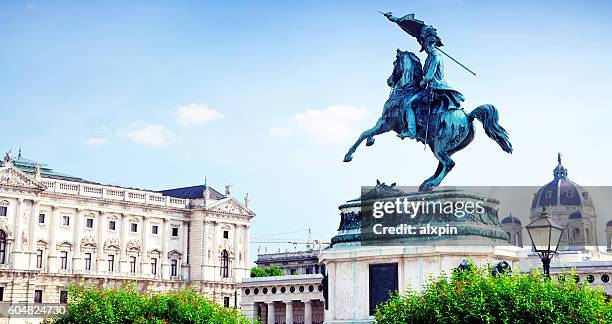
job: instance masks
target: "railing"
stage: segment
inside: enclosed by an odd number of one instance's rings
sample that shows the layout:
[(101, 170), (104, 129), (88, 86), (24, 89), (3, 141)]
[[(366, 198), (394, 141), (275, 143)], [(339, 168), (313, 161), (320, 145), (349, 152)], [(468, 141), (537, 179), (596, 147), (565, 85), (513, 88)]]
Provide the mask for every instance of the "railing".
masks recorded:
[(87, 197), (116, 200), (134, 202), (153, 205), (180, 208), (186, 208), (189, 203), (188, 199), (184, 199), (164, 196), (160, 193), (134, 189), (126, 189), (114, 187), (109, 187), (101, 185), (76, 183), (62, 180), (53, 180), (45, 179), (41, 181), (47, 188), (46, 192), (52, 192), (75, 195)]

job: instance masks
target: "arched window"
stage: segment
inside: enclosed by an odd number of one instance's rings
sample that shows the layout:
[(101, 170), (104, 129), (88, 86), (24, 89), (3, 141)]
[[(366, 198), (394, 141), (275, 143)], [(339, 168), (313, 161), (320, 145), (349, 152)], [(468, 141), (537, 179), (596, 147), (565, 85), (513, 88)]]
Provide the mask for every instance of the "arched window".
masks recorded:
[(4, 231), (0, 230), (0, 264), (4, 264), (6, 259), (6, 234)]
[(227, 250), (223, 250), (220, 257), (221, 265), (220, 272), (221, 270), (221, 276), (224, 278), (228, 278), (229, 276), (229, 252), (228, 254)]

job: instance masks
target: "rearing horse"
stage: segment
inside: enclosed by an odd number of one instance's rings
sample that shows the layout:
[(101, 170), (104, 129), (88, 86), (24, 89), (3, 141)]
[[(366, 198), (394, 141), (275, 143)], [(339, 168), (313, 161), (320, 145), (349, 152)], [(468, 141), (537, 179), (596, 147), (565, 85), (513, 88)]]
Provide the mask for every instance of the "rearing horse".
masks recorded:
[[(429, 103), (430, 107), (416, 107), (415, 111), (417, 123), (417, 140), (427, 144), (439, 162), (435, 173), (418, 187), (420, 191), (428, 191), (439, 185), (456, 164), (450, 157), (456, 152), (465, 148), (473, 141), (475, 133), (473, 120), (477, 119), (482, 123), (486, 134), (497, 143), (506, 153), (512, 153), (512, 147), (505, 129), (498, 122), (498, 110), (492, 105), (486, 104), (478, 107), (468, 114), (462, 109), (449, 109), (439, 99)], [(392, 130), (399, 134), (406, 128), (403, 116), (405, 104), (414, 95), (421, 90), (419, 84), (423, 77), (422, 66), (417, 56), (412, 52), (398, 50), (393, 71), (387, 82), (392, 88), (390, 96), (384, 106), (382, 115), (378, 120), (375, 126), (363, 132), (344, 157), (344, 162), (351, 162), (354, 153), (361, 143), (367, 139), (366, 146), (374, 145), (374, 136), (386, 133)]]

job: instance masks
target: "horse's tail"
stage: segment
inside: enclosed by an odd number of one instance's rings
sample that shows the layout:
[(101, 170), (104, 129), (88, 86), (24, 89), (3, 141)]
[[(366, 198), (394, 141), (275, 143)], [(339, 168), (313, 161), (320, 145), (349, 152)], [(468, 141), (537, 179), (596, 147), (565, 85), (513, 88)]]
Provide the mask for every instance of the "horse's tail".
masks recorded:
[(469, 121), (472, 122), (476, 118), (482, 123), (486, 134), (492, 139), (498, 143), (502, 150), (508, 153), (512, 153), (513, 149), (506, 130), (497, 122), (499, 118), (497, 109), (492, 105), (486, 104), (478, 107), (468, 114)]

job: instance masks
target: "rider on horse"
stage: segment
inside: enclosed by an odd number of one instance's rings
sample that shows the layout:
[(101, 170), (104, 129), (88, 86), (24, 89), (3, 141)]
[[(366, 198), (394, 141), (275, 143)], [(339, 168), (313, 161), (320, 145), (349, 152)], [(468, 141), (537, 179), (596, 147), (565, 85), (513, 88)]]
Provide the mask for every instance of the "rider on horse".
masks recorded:
[(416, 131), (415, 108), (432, 106), (435, 102), (448, 109), (459, 109), (464, 98), (462, 94), (451, 87), (447, 84), (444, 78), (444, 66), (440, 55), (436, 49), (436, 44), (439, 40), (436, 29), (431, 26), (424, 26), (421, 31), (421, 35), (420, 39), (422, 48), (421, 51), (425, 50), (428, 55), (424, 67), (424, 77), (420, 84), (422, 89), (409, 99), (403, 106), (404, 111), (405, 131), (397, 135), (403, 139), (406, 137), (413, 139), (417, 136)]

